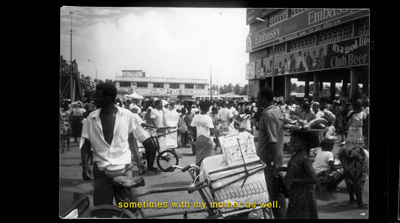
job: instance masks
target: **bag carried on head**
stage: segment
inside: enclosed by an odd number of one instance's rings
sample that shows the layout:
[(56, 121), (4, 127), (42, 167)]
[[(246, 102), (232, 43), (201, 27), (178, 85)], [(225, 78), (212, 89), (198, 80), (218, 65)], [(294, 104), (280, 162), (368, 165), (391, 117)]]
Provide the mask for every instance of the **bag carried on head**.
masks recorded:
[(338, 156), (342, 165), (344, 169), (345, 173), (347, 179), (350, 180), (350, 183), (357, 184), (361, 182), (365, 177), (369, 170), (368, 169), (368, 159), (363, 148), (359, 146), (348, 145), (340, 149)]

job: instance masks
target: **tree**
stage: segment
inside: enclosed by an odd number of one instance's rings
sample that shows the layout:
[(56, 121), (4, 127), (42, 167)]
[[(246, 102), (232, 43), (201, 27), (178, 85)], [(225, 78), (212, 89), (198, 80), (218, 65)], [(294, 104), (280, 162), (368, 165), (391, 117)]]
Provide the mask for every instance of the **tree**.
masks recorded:
[(248, 84), (247, 86), (247, 84), (242, 88), (241, 89), (239, 95), (247, 95)]
[(234, 92), (234, 94), (240, 94), (241, 88), (239, 84), (236, 84), (233, 90)]

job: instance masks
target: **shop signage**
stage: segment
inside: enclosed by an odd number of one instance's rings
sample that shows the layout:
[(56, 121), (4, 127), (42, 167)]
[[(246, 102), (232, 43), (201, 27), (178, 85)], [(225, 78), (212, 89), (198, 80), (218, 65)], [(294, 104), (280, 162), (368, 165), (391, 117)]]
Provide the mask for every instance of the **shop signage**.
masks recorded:
[[(263, 67), (266, 72), (267, 77), (272, 76), (273, 68), (275, 71), (274, 75), (285, 75), (316, 70), (320, 70), (343, 67), (348, 67), (369, 64), (369, 49), (370, 39), (369, 35), (359, 37), (329, 44), (322, 45), (302, 50), (292, 52), (274, 57), (263, 58)], [(273, 67), (273, 59), (275, 64)]]
[(347, 22), (363, 16), (369, 15), (369, 10), (353, 9), (309, 9), (309, 10), (288, 19), (274, 26), (266, 28), (251, 34), (250, 37), (250, 43), (247, 44), (251, 46), (250, 52), (256, 51), (276, 43), (289, 40), (295, 38), (311, 33)]
[(369, 64), (369, 52), (370, 36), (362, 36), (357, 38), (331, 44), (328, 44), (328, 51), (326, 59), (326, 64), (325, 68), (334, 68), (339, 67), (354, 66), (366, 64)]
[(253, 62), (251, 63), (247, 63), (246, 66), (246, 80), (250, 80), (255, 78), (255, 63)]

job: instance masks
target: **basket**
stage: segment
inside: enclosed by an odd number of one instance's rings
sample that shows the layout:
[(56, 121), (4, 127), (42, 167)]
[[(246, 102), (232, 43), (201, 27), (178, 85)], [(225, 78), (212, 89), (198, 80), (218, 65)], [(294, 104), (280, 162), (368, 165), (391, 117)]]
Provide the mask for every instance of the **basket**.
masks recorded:
[[(209, 184), (209, 188), (213, 198), (213, 202), (211, 203), (211, 207), (218, 208), (223, 217), (244, 212), (260, 209), (261, 208), (260, 203), (264, 203), (269, 202), (269, 196), (265, 179), (264, 172), (265, 164), (260, 161), (260, 160), (249, 163), (230, 166), (221, 154), (216, 156), (208, 157), (203, 160), (202, 166), (205, 171), (205, 176)], [(250, 207), (245, 207), (248, 202)]]

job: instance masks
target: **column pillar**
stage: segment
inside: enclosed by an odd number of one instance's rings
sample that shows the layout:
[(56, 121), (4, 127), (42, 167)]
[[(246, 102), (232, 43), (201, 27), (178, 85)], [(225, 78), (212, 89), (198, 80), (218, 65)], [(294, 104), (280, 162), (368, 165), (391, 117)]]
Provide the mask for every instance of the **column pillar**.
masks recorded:
[(331, 101), (335, 99), (335, 95), (336, 91), (335, 84), (336, 82), (335, 81), (331, 81), (330, 84), (330, 99)]
[(309, 98), (309, 91), (310, 85), (309, 80), (306, 80), (305, 83), (304, 94), (304, 98)]
[(289, 75), (286, 75), (285, 78), (285, 90), (284, 95), (285, 101), (286, 101), (290, 100), (291, 86), (291, 79)]
[(320, 81), (319, 72), (314, 72), (314, 88), (313, 97), (314, 101), (318, 101), (319, 103), (320, 99), (320, 93), (319, 95), (320, 87)]

